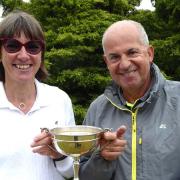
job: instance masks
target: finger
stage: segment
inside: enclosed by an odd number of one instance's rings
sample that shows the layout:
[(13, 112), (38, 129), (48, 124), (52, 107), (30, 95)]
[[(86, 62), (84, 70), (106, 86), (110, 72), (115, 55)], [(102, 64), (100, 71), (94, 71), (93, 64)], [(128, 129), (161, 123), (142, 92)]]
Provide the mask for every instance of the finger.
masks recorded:
[(127, 128), (125, 128), (127, 127), (123, 125), (119, 127), (116, 132), (111, 132), (109, 131), (104, 133), (104, 135), (103, 135), (105, 140), (113, 140), (117, 138), (118, 136), (118, 138), (123, 137), (124, 133), (125, 133)]
[(126, 145), (126, 141), (124, 140), (121, 144), (121, 146), (110, 146), (106, 147), (100, 152), (102, 157), (105, 159), (110, 160), (115, 160), (120, 155), (123, 153), (127, 146)]
[(116, 134), (118, 138), (123, 137), (123, 136), (125, 133), (127, 128), (125, 127), (127, 126), (122, 125), (122, 127), (121, 125), (119, 129), (118, 127), (118, 131), (117, 129)]
[(110, 147), (103, 148), (105, 149), (102, 151), (111, 152), (121, 152), (125, 150), (125, 146), (112, 146), (114, 147), (110, 146)]
[(62, 154), (58, 153), (60, 152), (54, 151), (54, 150), (51, 146), (47, 145), (49, 146), (46, 145), (42, 145), (44, 146), (39, 146), (32, 149), (33, 154), (34, 153), (39, 153), (37, 154), (48, 156), (53, 159), (56, 159), (62, 156)]
[(123, 152), (111, 152), (107, 151), (103, 151), (102, 150), (101, 155), (105, 160), (114, 160), (118, 158), (122, 153)]
[(110, 141), (116, 139), (116, 132), (105, 132), (104, 134), (104, 138), (106, 141)]
[(32, 149), (32, 150), (34, 153), (38, 153), (44, 155), (49, 154), (47, 153), (49, 150), (48, 146), (43, 145), (41, 146), (37, 146)]
[(114, 152), (115, 151), (121, 151), (123, 149), (124, 150), (125, 149), (127, 145), (127, 141), (125, 140), (120, 140), (118, 139), (114, 141), (102, 147), (105, 147), (100, 149), (102, 150), (106, 150)]
[(55, 152), (57, 153), (57, 151), (53, 151), (55, 150), (51, 148), (51, 146), (44, 145), (42, 146), (38, 146), (32, 149), (32, 150), (34, 153), (38, 153), (42, 155), (46, 155), (49, 156)]
[(48, 128), (40, 128), (42, 133), (43, 131), (47, 133), (49, 133), (50, 132)]
[(34, 141), (31, 145), (31, 147), (39, 146), (44, 145), (48, 145), (52, 144), (52, 138), (48, 136), (47, 137), (43, 137), (45, 138), (38, 140), (40, 141)]
[(35, 137), (33, 140), (36, 142), (37, 141), (39, 141), (43, 139), (44, 138), (49, 136), (49, 134), (43, 131), (43, 132), (39, 134), (36, 136)]

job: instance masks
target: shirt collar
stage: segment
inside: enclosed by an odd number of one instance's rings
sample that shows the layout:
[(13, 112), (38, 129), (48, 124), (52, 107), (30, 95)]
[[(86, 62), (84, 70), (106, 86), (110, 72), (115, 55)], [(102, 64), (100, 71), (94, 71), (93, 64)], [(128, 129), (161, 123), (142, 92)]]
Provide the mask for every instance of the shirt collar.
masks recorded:
[[(36, 79), (35, 82), (36, 89), (37, 93), (35, 102), (31, 110), (32, 111), (36, 109), (39, 109), (40, 107), (44, 107), (49, 105), (50, 103), (51, 102), (45, 87), (44, 88), (45, 84), (41, 83)], [(8, 101), (5, 91), (4, 86), (2, 81), (0, 81), (0, 108), (6, 108), (15, 109), (15, 107)]]
[(45, 107), (49, 105), (51, 101), (51, 98), (50, 100), (49, 95), (45, 86), (46, 86), (45, 84), (40, 82), (36, 79), (35, 80), (36, 91), (37, 91), (35, 103), (34, 103), (32, 111), (33, 109), (37, 109), (41, 107)]

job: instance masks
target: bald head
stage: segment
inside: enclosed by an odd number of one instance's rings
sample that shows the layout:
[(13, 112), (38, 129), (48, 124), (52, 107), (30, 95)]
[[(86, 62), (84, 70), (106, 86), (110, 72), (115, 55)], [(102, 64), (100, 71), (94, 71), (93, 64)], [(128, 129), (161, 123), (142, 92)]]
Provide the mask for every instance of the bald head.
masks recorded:
[(135, 35), (137, 36), (137, 38), (142, 45), (149, 45), (149, 42), (148, 37), (142, 25), (139, 23), (135, 21), (129, 20), (124, 20), (113, 23), (111, 26), (110, 25), (104, 33), (103, 35), (102, 42), (102, 46), (105, 53), (105, 43), (114, 36), (117, 40), (120, 36), (119, 37), (120, 33), (122, 38), (122, 33), (124, 33), (124, 36), (128, 36)]

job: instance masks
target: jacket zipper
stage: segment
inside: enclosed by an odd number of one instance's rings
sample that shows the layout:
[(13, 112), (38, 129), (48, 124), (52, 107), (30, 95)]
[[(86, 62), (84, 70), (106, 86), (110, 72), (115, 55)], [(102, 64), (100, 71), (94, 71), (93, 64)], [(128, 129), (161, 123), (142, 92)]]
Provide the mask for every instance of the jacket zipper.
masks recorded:
[(137, 162), (136, 158), (137, 144), (137, 127), (136, 123), (138, 108), (137, 109), (136, 108), (134, 112), (130, 110), (121, 108), (115, 104), (106, 96), (106, 97), (111, 103), (113, 105), (119, 109), (121, 110), (128, 111), (131, 113), (132, 117), (132, 180), (136, 180), (137, 172), (137, 168), (136, 164)]
[(137, 159), (136, 161), (137, 143), (137, 129), (136, 120), (138, 108), (137, 110), (136, 108), (135, 112), (131, 112), (132, 114), (132, 180), (136, 180), (136, 172), (137, 168), (136, 165)]

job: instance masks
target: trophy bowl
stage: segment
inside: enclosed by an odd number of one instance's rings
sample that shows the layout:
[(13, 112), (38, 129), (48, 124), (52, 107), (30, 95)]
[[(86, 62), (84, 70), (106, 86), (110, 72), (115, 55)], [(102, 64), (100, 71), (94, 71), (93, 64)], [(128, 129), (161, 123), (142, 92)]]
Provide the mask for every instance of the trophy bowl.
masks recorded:
[(91, 126), (77, 125), (75, 126), (74, 126), (57, 127), (51, 130), (50, 131), (53, 136), (53, 143), (57, 151), (64, 155), (70, 156), (73, 158), (74, 162), (74, 180), (78, 180), (79, 162), (80, 156), (87, 153), (92, 152), (98, 147), (98, 141), (101, 137), (102, 133), (104, 132), (103, 129), (97, 127)]
[(97, 148), (99, 138), (103, 132), (103, 131), (101, 128), (90, 126), (77, 125), (77, 126), (58, 127), (51, 130), (51, 132), (53, 136), (53, 142), (57, 151), (65, 155), (76, 157), (77, 157), (83, 154), (93, 151)]

